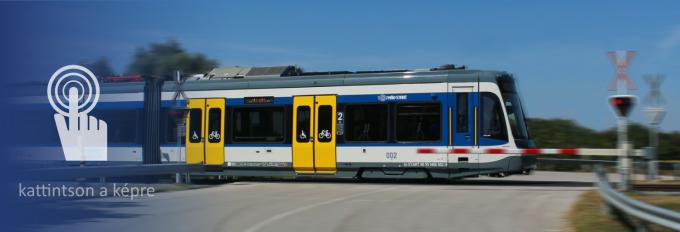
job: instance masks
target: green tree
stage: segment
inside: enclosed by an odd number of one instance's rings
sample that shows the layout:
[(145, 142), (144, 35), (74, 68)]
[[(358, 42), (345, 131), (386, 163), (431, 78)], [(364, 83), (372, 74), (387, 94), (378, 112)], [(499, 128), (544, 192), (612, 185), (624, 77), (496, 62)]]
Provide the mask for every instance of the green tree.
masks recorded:
[(181, 70), (186, 74), (196, 74), (205, 73), (215, 67), (219, 66), (219, 63), (215, 60), (208, 59), (204, 54), (189, 54), (182, 48), (180, 43), (174, 39), (170, 39), (164, 43), (153, 43), (149, 44), (148, 48), (142, 47), (138, 47), (135, 53), (133, 61), (128, 65), (127, 75), (151, 75), (158, 76), (171, 75), (173, 70)]
[[(530, 118), (528, 120), (532, 138), (540, 148), (592, 148), (611, 149), (615, 148), (618, 140), (618, 129), (615, 127), (600, 131), (596, 131), (592, 129), (584, 127), (578, 124), (574, 120), (564, 119), (552, 119)], [(659, 132), (659, 156), (660, 160), (680, 160), (680, 132), (675, 131), (671, 132)], [(639, 149), (643, 147), (649, 146), (649, 131), (647, 126), (639, 123), (630, 123), (628, 126), (628, 140), (632, 142), (635, 149)], [(541, 157), (552, 158), (578, 158), (573, 156), (559, 156), (541, 155)], [(613, 159), (616, 157), (590, 157), (593, 159)]]
[(574, 120), (562, 119), (551, 119), (529, 118), (528, 122), (530, 126), (531, 135), (538, 146), (544, 148), (568, 148), (591, 147), (596, 146), (592, 138), (596, 132), (594, 130), (578, 125)]
[(89, 69), (96, 77), (100, 78), (104, 77), (117, 76), (111, 66), (107, 57), (99, 57), (92, 63), (86, 61), (84, 62), (80, 62), (80, 65)]

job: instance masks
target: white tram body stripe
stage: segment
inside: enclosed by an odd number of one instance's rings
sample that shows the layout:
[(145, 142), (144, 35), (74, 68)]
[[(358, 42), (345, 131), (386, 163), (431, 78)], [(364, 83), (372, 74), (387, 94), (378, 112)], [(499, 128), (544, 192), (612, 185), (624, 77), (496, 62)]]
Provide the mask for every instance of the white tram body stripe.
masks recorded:
[(235, 147), (225, 146), (225, 162), (292, 162), (292, 147)]
[(447, 162), (447, 154), (430, 154), (432, 155), (419, 154), (416, 152), (417, 148), (409, 146), (340, 146), (336, 148), (337, 153), (336, 158), (337, 162), (342, 163), (344, 162), (349, 163), (361, 162), (374, 163), (387, 163), (420, 162)]

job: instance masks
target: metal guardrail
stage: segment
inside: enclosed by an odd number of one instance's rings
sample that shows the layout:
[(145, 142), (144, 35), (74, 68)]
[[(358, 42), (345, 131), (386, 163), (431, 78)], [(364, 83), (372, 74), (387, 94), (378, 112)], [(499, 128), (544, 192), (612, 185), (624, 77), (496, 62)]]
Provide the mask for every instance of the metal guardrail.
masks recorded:
[(63, 168), (51, 168), (29, 169), (18, 170), (14, 171), (16, 178), (12, 178), (19, 181), (34, 181), (57, 180), (73, 178), (86, 178), (101, 177), (124, 176), (150, 175), (180, 173), (205, 173), (203, 162), (198, 163), (184, 164), (158, 164), (136, 165), (104, 166), (73, 167)]
[(680, 231), (680, 213), (648, 204), (642, 202), (631, 198), (623, 194), (612, 189), (603, 168), (599, 166), (595, 168), (597, 179), (594, 185), (597, 187), (598, 191), (607, 207), (613, 207), (622, 212), (637, 218), (643, 222), (637, 227), (637, 231), (647, 231), (646, 223), (653, 223), (673, 230)]

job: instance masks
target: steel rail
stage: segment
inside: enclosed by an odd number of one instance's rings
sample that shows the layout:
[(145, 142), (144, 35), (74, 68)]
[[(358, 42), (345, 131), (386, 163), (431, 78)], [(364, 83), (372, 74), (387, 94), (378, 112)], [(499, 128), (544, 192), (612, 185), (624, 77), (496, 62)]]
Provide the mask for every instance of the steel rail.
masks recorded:
[(611, 206), (627, 214), (642, 220), (643, 224), (637, 229), (641, 231), (646, 231), (645, 222), (653, 223), (673, 230), (680, 231), (680, 213), (648, 204), (634, 199), (627, 196), (622, 193), (613, 190), (602, 167), (598, 166), (596, 169), (596, 176), (597, 180), (595, 183), (599, 193), (607, 205)]

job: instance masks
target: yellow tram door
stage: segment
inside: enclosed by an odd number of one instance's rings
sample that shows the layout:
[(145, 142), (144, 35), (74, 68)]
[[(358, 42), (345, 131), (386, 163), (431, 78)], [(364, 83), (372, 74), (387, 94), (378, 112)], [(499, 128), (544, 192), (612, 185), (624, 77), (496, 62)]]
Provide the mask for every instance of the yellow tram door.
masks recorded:
[(293, 137), (295, 138), (292, 145), (293, 153), (293, 166), (296, 172), (328, 172), (333, 173), (337, 171), (336, 166), (335, 126), (336, 103), (336, 96), (300, 96), (294, 98), (294, 107), (293, 120), (294, 128)]
[(187, 163), (191, 163), (204, 162), (204, 164), (218, 164), (220, 165), (224, 163), (224, 141), (222, 137), (224, 125), (224, 121), (225, 99), (191, 99), (187, 106), (190, 109), (187, 122), (186, 147), (186, 155)]
[(217, 164), (222, 165), (224, 162), (224, 139), (222, 139), (224, 124), (225, 99), (206, 99), (206, 103), (205, 126), (204, 134), (205, 140), (205, 164)]
[(314, 116), (315, 102), (314, 96), (302, 96), (300, 97), (294, 97), (293, 122), (295, 129), (293, 135), (293, 142), (292, 146), (293, 152), (293, 166), (296, 172), (315, 172), (314, 165), (314, 152), (313, 135), (314, 137), (313, 126), (314, 122), (312, 118)]
[(191, 100), (187, 103), (187, 107), (190, 109), (188, 117), (186, 121), (187, 125), (186, 126), (186, 162), (189, 163), (205, 162), (205, 148), (203, 139), (204, 131), (204, 123), (205, 99), (189, 99)]
[(317, 172), (330, 172), (334, 173), (337, 171), (336, 166), (336, 142), (335, 138), (336, 124), (335, 120), (336, 110), (336, 96), (316, 96), (315, 125), (315, 131), (317, 135), (317, 138), (314, 143), (315, 168)]

